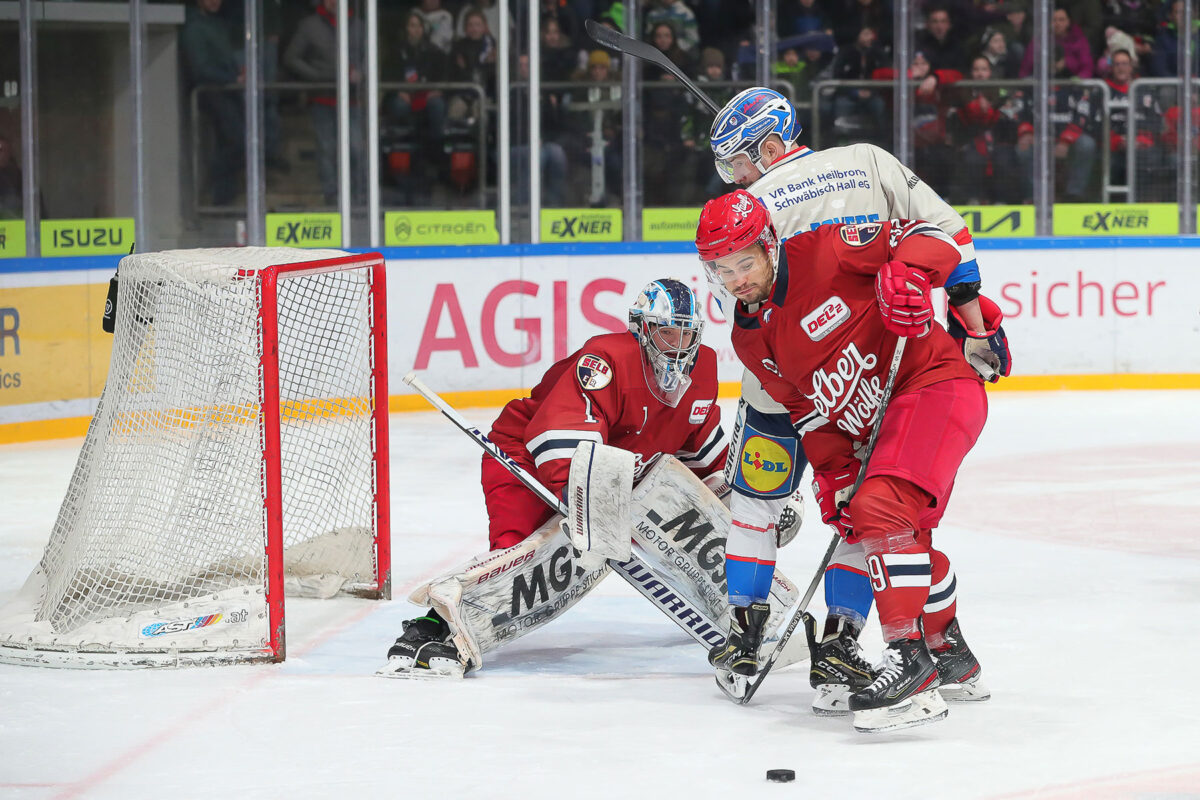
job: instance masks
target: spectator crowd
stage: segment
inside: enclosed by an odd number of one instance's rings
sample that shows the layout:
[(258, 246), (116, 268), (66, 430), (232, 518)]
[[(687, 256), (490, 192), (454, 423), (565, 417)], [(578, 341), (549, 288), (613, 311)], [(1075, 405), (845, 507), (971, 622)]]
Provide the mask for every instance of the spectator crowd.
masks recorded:
[[(757, 53), (755, 0), (641, 0), (641, 20), (630, 20), (621, 0), (531, 0), (509, 3), (510, 19), (502, 20), (495, 0), (380, 0), (381, 142), (386, 204), (459, 206), (483, 184), (494, 187), (497, 158), (508, 157), (518, 177), (528, 166), (528, 13), (536, 12), (540, 42), (542, 199), (545, 206), (618, 205), (624, 188), (620, 59), (592, 43), (582, 24), (588, 18), (648, 41), (721, 104), (755, 78)], [(1130, 93), (1138, 77), (1176, 77), (1184, 0), (1059, 0), (1052, 15), (1051, 111), (1058, 201), (1100, 201), (1105, 187), (1125, 187), (1129, 152), (1137, 174), (1139, 200), (1171, 199), (1178, 138), (1179, 99), (1172, 85)], [(912, 82), (914, 169), (951, 201), (962, 204), (1032, 202), (1032, 23), (1029, 0), (938, 0), (915, 5), (912, 62), (904, 66)], [(896, 72), (893, 0), (777, 0), (773, 85), (797, 104), (807, 143), (818, 125), (821, 147), (868, 140), (890, 148)], [(205, 200), (219, 206), (234, 202), (242, 169), (244, 122), (237, 86), (245, 82), (241, 43), (244, 0), (193, 0), (180, 39), (188, 88), (224, 87), (198, 93), (197, 109), (206, 128)], [(264, 0), (264, 78), (317, 84), (303, 96), (315, 153), (316, 183), (326, 204), (336, 200), (336, 136), (335, 93), (337, 0)], [(641, 130), (642, 182), (646, 206), (694, 206), (725, 189), (712, 168), (707, 137), (712, 116), (665, 70), (644, 64)], [(359, 2), (349, 6), (352, 119), (352, 179), (357, 193), (364, 188), (361, 82), (365, 49)], [(502, 24), (510, 28), (512, 150), (497, 154), (497, 32)], [(268, 167), (283, 172), (294, 169), (280, 146), (278, 94), (268, 94), (265, 133)], [(812, 92), (817, 81), (843, 82)], [(1100, 174), (1106, 148), (1110, 173)]]

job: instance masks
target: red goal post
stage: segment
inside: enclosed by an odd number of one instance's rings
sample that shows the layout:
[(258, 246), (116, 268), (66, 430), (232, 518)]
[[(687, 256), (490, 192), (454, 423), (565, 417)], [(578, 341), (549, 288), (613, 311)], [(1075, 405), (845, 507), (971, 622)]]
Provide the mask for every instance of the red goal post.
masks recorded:
[(380, 255), (278, 248), (233, 248), (140, 254), (122, 259), (113, 352), (108, 378), (43, 558), (15, 599), (0, 610), (0, 661), (47, 666), (136, 667), (284, 660), (284, 593), (322, 597), (344, 594), (383, 599), (390, 597), (385, 263)]

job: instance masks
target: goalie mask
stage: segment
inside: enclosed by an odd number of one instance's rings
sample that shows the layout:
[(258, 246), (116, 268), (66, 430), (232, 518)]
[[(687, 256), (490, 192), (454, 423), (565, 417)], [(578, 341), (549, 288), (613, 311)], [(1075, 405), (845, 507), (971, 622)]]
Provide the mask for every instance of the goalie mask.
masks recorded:
[(652, 282), (643, 289), (628, 314), (628, 326), (640, 344), (643, 371), (648, 388), (660, 401), (675, 408), (691, 385), (690, 373), (695, 365), (704, 326), (697, 299), (693, 291), (680, 281), (668, 278)]
[(731, 193), (708, 201), (701, 212), (696, 238), (696, 247), (711, 289), (720, 302), (727, 315), (732, 313), (732, 305), (735, 299), (725, 285), (730, 276), (725, 268), (717, 266), (717, 259), (729, 256), (756, 245), (762, 248), (770, 263), (772, 283), (778, 266), (780, 243), (769, 214), (763, 204), (747, 191), (739, 189)]

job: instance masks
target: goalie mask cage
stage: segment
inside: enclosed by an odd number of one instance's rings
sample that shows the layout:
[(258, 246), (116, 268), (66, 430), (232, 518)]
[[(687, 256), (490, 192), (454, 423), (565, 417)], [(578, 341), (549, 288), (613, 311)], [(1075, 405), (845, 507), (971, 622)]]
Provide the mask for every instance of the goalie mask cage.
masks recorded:
[(137, 254), (120, 261), (116, 328), (108, 377), (42, 560), (13, 601), (0, 610), (0, 661), (48, 666), (141, 667), (284, 660), (284, 592), (324, 598), (343, 593), (374, 598), (389, 598), (388, 455), (384, 261), (381, 256), (273, 248), (235, 248)]

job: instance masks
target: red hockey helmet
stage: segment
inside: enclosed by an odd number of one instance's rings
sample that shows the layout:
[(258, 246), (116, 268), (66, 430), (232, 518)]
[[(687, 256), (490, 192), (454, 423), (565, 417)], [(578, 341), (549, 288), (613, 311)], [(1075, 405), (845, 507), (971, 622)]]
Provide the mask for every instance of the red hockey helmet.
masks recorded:
[(705, 268), (710, 288), (724, 306), (727, 301), (732, 305), (733, 298), (728, 293), (716, 270), (716, 260), (757, 244), (763, 247), (774, 270), (778, 263), (779, 240), (766, 208), (749, 192), (739, 189), (731, 193), (708, 201), (702, 210), (697, 230), (696, 247)]
[(709, 262), (740, 251), (754, 244), (761, 244), (774, 263), (777, 257), (778, 238), (766, 208), (747, 191), (739, 189), (731, 193), (708, 201), (702, 210), (697, 231), (696, 246), (702, 261)]

